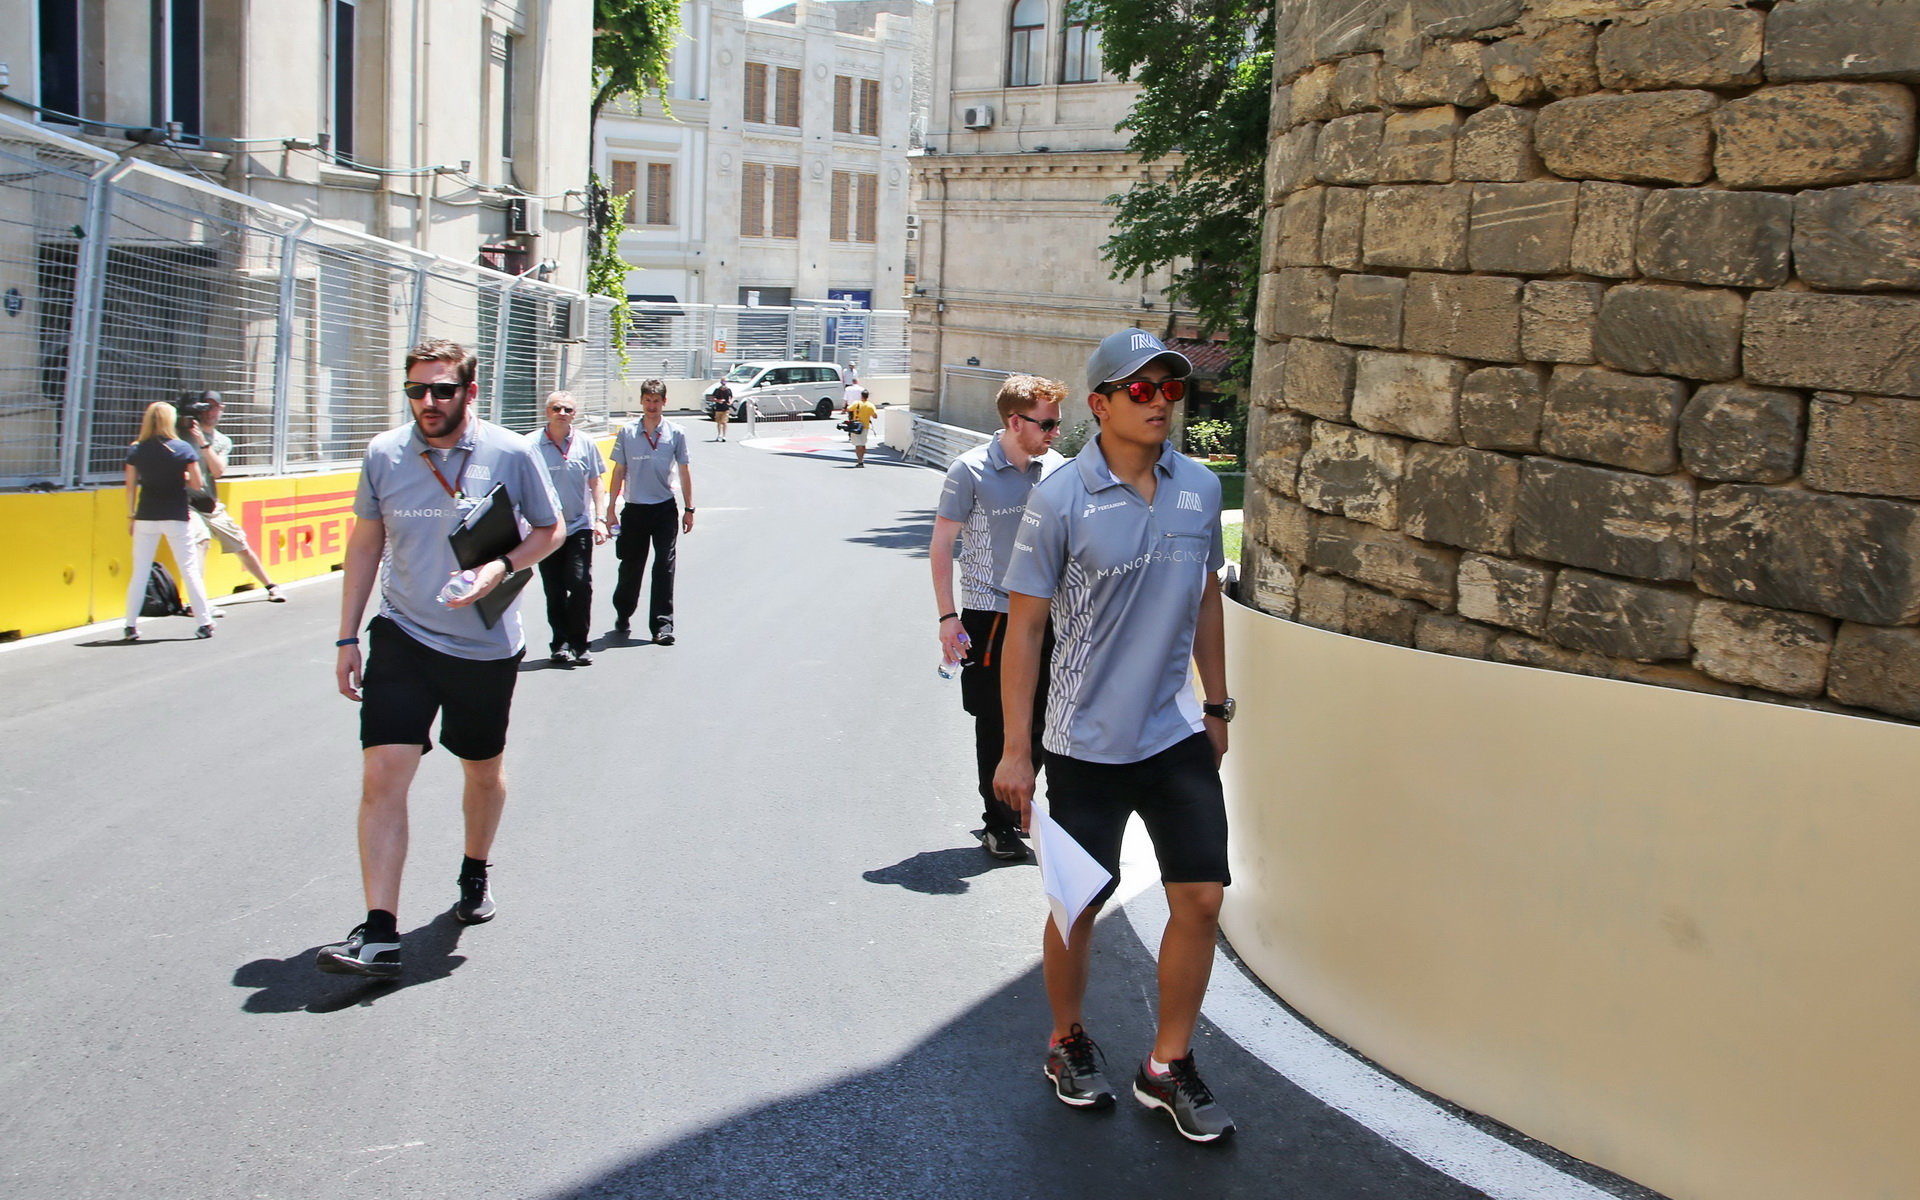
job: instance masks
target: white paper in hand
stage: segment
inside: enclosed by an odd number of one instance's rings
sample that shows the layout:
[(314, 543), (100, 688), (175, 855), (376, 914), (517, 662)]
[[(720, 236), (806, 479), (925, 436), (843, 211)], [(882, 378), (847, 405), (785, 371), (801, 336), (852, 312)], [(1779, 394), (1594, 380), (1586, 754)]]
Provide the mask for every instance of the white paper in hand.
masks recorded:
[(1063, 941), (1069, 941), (1074, 924), (1094, 898), (1114, 877), (1052, 818), (1043, 801), (1037, 795), (1032, 802), (1031, 837), (1040, 868), (1045, 895), (1052, 915)]

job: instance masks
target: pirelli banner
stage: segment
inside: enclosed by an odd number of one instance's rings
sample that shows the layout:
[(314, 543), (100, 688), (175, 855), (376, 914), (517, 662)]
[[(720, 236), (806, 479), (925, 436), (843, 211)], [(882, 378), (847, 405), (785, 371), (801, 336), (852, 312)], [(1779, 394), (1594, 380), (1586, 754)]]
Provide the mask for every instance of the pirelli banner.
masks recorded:
[[(131, 550), (125, 491), (119, 487), (98, 490), (0, 495), (0, 560), (8, 565), (0, 575), (0, 639), (10, 639), (123, 617)], [(275, 582), (288, 582), (338, 570), (353, 525), (352, 502), (359, 475), (357, 470), (319, 475), (224, 481), (220, 494)], [(236, 557), (212, 545), (204, 573), (210, 597), (217, 599), (256, 586)], [(169, 552), (163, 547), (160, 559), (178, 574)]]

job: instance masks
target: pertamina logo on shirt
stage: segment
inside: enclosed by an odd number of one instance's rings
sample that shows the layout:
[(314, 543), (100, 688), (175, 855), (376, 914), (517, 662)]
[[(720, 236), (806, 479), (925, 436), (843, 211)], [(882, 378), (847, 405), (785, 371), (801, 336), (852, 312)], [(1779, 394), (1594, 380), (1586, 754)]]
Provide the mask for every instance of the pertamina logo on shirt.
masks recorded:
[(1089, 518), (1097, 513), (1125, 506), (1126, 500), (1121, 500), (1104, 504), (1097, 504), (1089, 498), (1082, 513), (1082, 519)]

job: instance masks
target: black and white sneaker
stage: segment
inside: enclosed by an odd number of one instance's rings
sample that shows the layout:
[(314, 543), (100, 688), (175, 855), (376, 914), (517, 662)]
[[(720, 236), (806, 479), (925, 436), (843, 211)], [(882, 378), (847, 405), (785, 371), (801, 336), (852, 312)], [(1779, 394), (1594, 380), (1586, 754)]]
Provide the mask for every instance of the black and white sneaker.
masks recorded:
[(668, 621), (660, 624), (656, 631), (653, 639), (655, 644), (661, 646), (670, 646), (676, 643), (672, 621)]
[(564, 648), (556, 647), (550, 652), (549, 661), (552, 665), (564, 667), (572, 665), (572, 661)]
[(1016, 832), (1011, 830), (998, 830), (989, 828), (978, 831), (975, 836), (980, 840), (985, 851), (993, 858), (1004, 861), (1024, 861), (1030, 857), (1029, 849)]
[(488, 880), (485, 875), (462, 874), (459, 878), (460, 897), (453, 909), (454, 918), (464, 924), (476, 924), (488, 922), (496, 915), (496, 906), (491, 897)]
[(319, 971), (386, 979), (399, 977), (402, 970), (401, 946), (399, 942), (367, 942), (366, 937), (366, 924), (354, 928), (342, 942), (324, 946), (317, 953), (315, 964)]
[(577, 666), (590, 666), (594, 661), (587, 647), (582, 646), (573, 648), (572, 653), (572, 663)]
[(1078, 1023), (1072, 1025), (1068, 1036), (1056, 1042), (1049, 1048), (1044, 1069), (1062, 1103), (1079, 1108), (1105, 1109), (1114, 1106), (1114, 1093), (1104, 1078), (1101, 1067), (1105, 1059), (1098, 1047)]
[(1189, 1053), (1186, 1057), (1169, 1063), (1167, 1075), (1154, 1075), (1144, 1060), (1132, 1088), (1136, 1098), (1143, 1106), (1164, 1110), (1171, 1116), (1178, 1132), (1190, 1141), (1209, 1142), (1233, 1134), (1235, 1123), (1215, 1101), (1210, 1090), (1198, 1074), (1193, 1055)]

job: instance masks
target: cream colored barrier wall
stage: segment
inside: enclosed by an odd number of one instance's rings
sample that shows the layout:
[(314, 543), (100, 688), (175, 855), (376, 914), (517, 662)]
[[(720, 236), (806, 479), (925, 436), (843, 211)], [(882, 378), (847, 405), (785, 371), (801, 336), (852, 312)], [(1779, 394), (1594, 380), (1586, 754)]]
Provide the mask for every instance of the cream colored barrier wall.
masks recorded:
[(1226, 767), (1235, 859), (1224, 924), (1235, 949), (1271, 988), (1328, 1031), (1418, 1085), (1591, 1161), (1684, 1200), (1866, 1200), (1920, 1195), (1920, 935), (1920, 731), (1906, 726), (1427, 653), (1319, 631), (1229, 604), (1232, 684), (1241, 706)]

